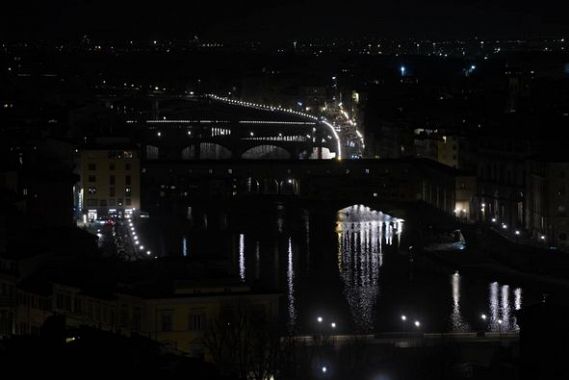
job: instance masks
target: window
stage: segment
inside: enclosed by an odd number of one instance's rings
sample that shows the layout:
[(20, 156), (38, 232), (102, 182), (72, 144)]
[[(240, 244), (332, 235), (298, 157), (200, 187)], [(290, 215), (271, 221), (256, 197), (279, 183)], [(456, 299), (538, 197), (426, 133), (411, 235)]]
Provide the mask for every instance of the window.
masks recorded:
[(125, 170), (129, 171), (130, 169), (131, 171), (131, 165), (130, 163), (126, 163), (125, 166)]
[(112, 174), (109, 178), (109, 183), (112, 185), (116, 184), (115, 183), (115, 176), (113, 175)]
[(88, 182), (92, 182), (90, 183), (96, 182), (96, 176), (94, 175), (89, 175), (88, 178)]
[(131, 177), (132, 176), (128, 175), (126, 176), (125, 177), (125, 184), (127, 185), (131, 185)]
[(160, 312), (160, 323), (161, 331), (165, 332), (169, 332), (173, 330), (173, 312), (170, 310), (165, 310)]
[(115, 193), (115, 189), (114, 187), (110, 187), (109, 190), (109, 195), (110, 197), (114, 197), (116, 195)]
[(88, 193), (92, 195), (96, 194), (96, 187), (89, 187), (88, 189)]
[(89, 163), (88, 166), (88, 170), (91, 171), (95, 171), (96, 169), (96, 164), (94, 163)]
[(125, 201), (125, 205), (127, 206), (131, 206), (131, 200), (130, 198), (126, 198)]
[(188, 330), (193, 331), (201, 331), (205, 330), (206, 326), (206, 315), (204, 312), (198, 311), (194, 311), (189, 314), (188, 323)]
[(112, 163), (110, 164), (109, 165), (109, 170), (114, 171), (115, 169), (115, 165), (116, 164)]
[(125, 190), (125, 194), (129, 195), (130, 193), (131, 195), (131, 187), (126, 187)]

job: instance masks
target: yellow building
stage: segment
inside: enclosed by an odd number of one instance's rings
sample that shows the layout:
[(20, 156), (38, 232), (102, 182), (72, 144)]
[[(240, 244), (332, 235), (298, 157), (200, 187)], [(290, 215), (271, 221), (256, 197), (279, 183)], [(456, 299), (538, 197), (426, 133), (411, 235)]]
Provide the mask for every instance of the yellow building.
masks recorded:
[(101, 216), (123, 215), (140, 209), (140, 159), (137, 151), (130, 149), (101, 149), (96, 148), (82, 150), (80, 156), (80, 207), (89, 221), (94, 220)]

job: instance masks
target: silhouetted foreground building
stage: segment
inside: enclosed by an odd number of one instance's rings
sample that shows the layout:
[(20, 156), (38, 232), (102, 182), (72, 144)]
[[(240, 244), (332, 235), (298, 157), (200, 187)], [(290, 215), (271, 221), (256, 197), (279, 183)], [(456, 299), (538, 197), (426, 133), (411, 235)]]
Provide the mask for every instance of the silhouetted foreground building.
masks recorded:
[(50, 316), (63, 316), (67, 327), (89, 326), (129, 336), (137, 334), (162, 343), (172, 351), (189, 353), (193, 356), (202, 357), (207, 354), (203, 342), (204, 335), (211, 324), (221, 320), (229, 323), (243, 314), (259, 321), (273, 320), (278, 317), (278, 293), (259, 293), (227, 274), (222, 265), (179, 259), (166, 259), (124, 264), (113, 264), (102, 260), (71, 259), (49, 263), (25, 279), (13, 274), (13, 282), (5, 284), (11, 288), (9, 315), (12, 319), (3, 322), (4, 328), (2, 335), (20, 335), (37, 334), (41, 327)]
[(569, 318), (569, 311), (566, 306), (561, 306), (551, 302), (543, 302), (521, 310), (518, 317), (518, 323), (520, 327), (520, 372), (522, 380), (559, 380), (569, 378), (569, 367), (567, 363), (567, 352), (569, 352), (569, 330), (566, 323)]

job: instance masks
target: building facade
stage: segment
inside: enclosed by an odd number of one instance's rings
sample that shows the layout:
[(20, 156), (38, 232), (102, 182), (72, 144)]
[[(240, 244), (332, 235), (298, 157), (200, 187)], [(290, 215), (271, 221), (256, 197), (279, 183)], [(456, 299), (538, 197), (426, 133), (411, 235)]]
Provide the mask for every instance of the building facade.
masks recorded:
[(569, 205), (569, 161), (566, 157), (561, 159), (539, 158), (528, 160), (527, 165), (527, 181), (526, 222), (526, 228), (531, 236), (549, 246), (554, 246), (564, 250), (569, 250), (569, 213), (567, 209)]
[(80, 151), (80, 164), (79, 209), (81, 209), (87, 220), (92, 221), (102, 216), (123, 215), (140, 209), (140, 160), (138, 151), (133, 149), (92, 148)]

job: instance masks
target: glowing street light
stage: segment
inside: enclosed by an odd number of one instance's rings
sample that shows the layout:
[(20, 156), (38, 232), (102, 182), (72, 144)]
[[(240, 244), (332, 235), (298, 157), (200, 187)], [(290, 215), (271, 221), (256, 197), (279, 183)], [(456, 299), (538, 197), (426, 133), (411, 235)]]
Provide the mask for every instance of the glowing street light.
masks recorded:
[(324, 365), (321, 369), (322, 373), (326, 373), (327, 371), (327, 367), (325, 366)]
[(402, 321), (406, 321), (407, 320), (407, 316), (405, 315), (401, 315), (401, 319)]
[(485, 314), (481, 314), (481, 319), (485, 321), (487, 320), (487, 315)]
[(336, 323), (334, 322), (333, 321), (330, 325), (332, 329), (335, 329), (336, 327)]
[(421, 325), (420, 321), (416, 320), (414, 323), (415, 327), (419, 328)]
[(324, 322), (323, 321), (323, 318), (320, 316), (317, 317), (317, 322), (320, 323)]

